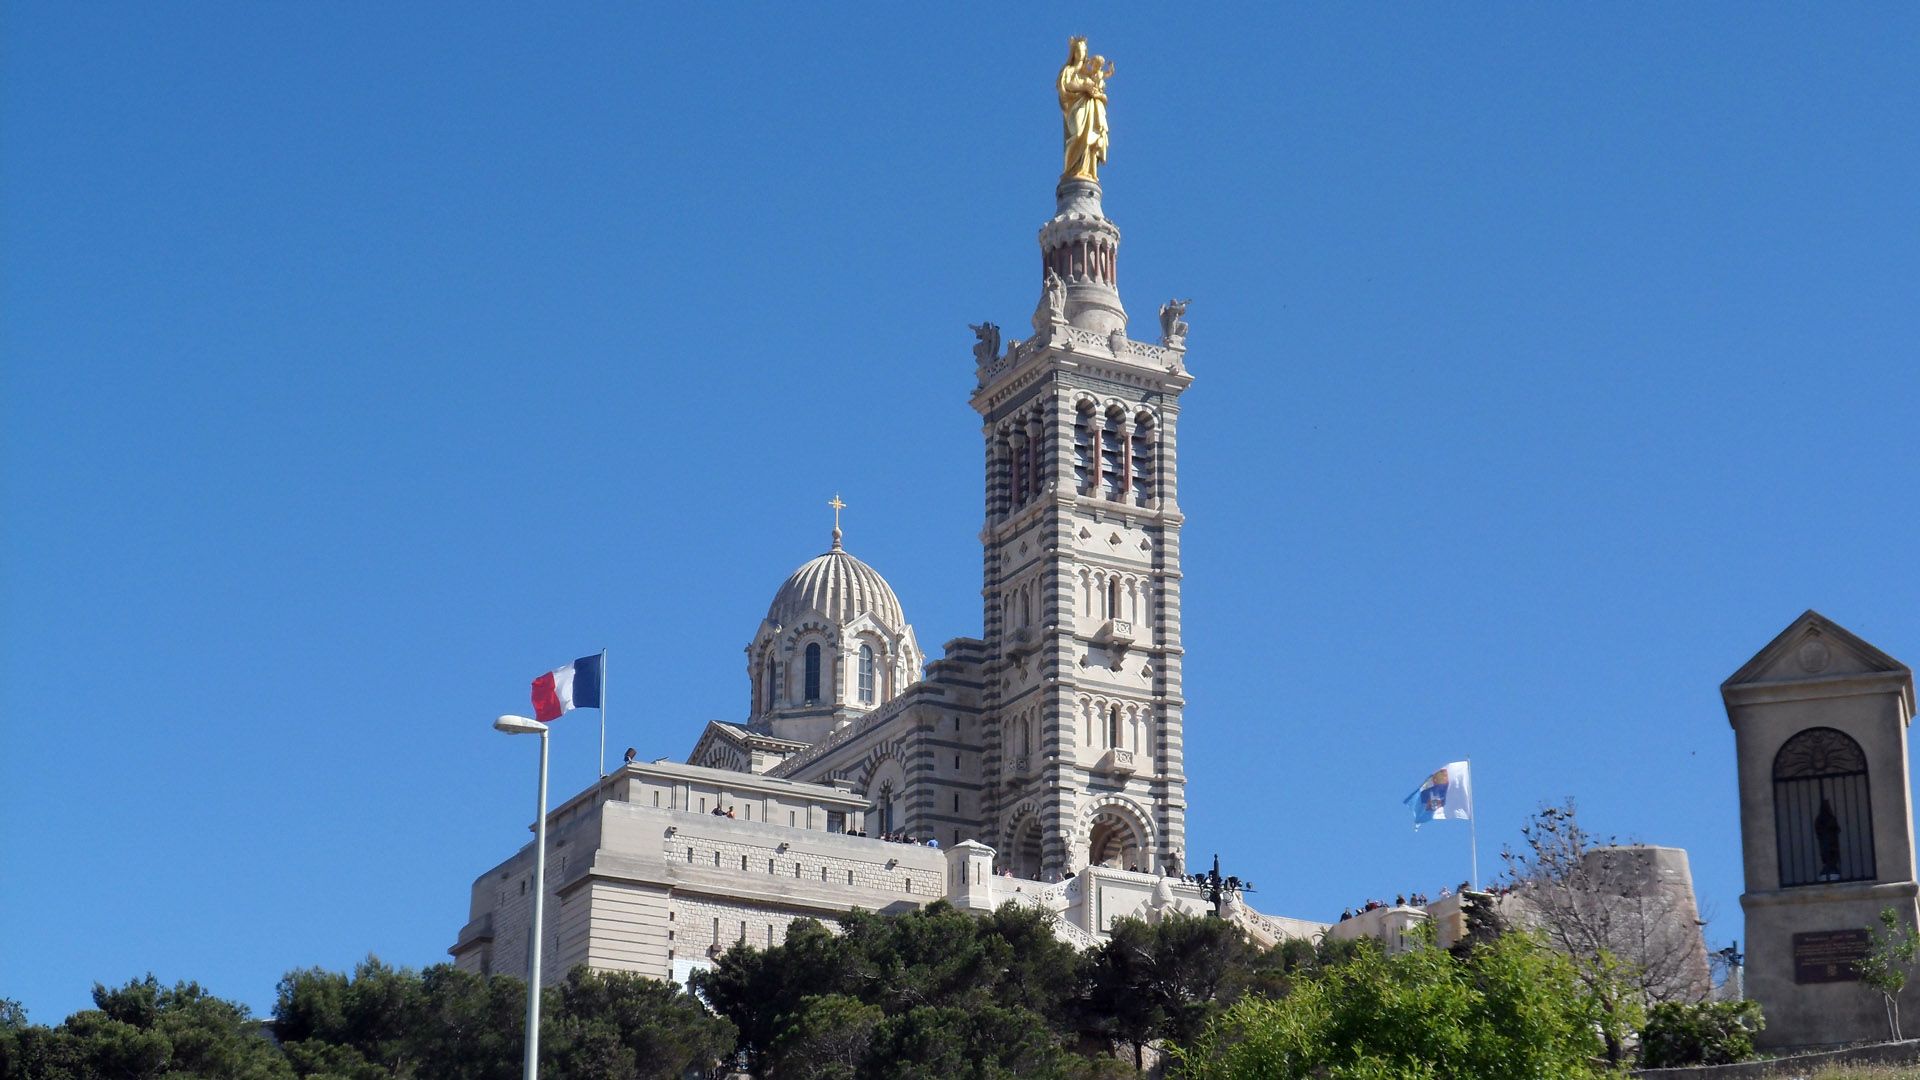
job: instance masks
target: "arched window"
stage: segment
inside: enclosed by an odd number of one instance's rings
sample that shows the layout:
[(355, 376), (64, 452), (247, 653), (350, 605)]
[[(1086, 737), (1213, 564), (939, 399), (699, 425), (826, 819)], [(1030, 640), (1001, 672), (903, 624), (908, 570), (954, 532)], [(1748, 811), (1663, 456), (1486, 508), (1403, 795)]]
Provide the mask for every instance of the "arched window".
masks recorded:
[(1074, 422), (1073, 465), (1076, 490), (1081, 494), (1091, 494), (1096, 463), (1093, 432), (1088, 411), (1082, 411), (1077, 414)]
[(763, 710), (770, 710), (774, 708), (777, 702), (777, 677), (776, 660), (770, 656), (766, 660), (764, 683)]
[(1021, 506), (1027, 501), (1028, 487), (1029, 453), (1024, 435), (1016, 433), (1009, 438), (1010, 481), (1009, 485), (1011, 505), (1015, 507)]
[(858, 689), (860, 701), (865, 704), (873, 704), (876, 697), (876, 675), (875, 656), (871, 647), (863, 643), (860, 647), (858, 657)]
[(1027, 490), (1029, 499), (1036, 497), (1042, 492), (1043, 478), (1047, 471), (1047, 446), (1049, 427), (1043, 422), (1029, 425), (1029, 442), (1027, 450)]
[(1805, 730), (1788, 739), (1776, 756), (1773, 768), (1773, 787), (1780, 883), (1782, 887), (1840, 882), (1872, 880), (1876, 878), (1866, 756), (1856, 742), (1840, 731), (1824, 727)]
[(1145, 505), (1151, 497), (1153, 474), (1151, 427), (1143, 421), (1137, 421), (1132, 432), (1132, 453), (1131, 478), (1133, 501), (1136, 505)]
[(819, 701), (821, 697), (821, 646), (817, 643), (810, 643), (806, 648), (804, 655), (804, 700), (810, 704)]
[(1122, 617), (1121, 600), (1121, 584), (1118, 576), (1109, 577), (1107, 593), (1107, 618), (1116, 619)]
[(1121, 712), (1119, 706), (1110, 706), (1108, 718), (1107, 746), (1112, 747), (1118, 747), (1121, 743)]
[(1127, 486), (1127, 474), (1130, 461), (1119, 419), (1113, 418), (1100, 426), (1099, 437), (1100, 495), (1110, 501), (1121, 501), (1125, 497)]

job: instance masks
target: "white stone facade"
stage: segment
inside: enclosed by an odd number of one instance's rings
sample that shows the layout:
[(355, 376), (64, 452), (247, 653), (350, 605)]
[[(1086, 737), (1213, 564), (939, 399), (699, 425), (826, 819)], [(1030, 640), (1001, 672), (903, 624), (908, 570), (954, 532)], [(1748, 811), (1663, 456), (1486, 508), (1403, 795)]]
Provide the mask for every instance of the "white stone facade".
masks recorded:
[[(1198, 887), (1145, 874), (1094, 868), (1063, 882), (1045, 883), (995, 874), (993, 850), (969, 841), (948, 849), (846, 834), (864, 825), (864, 801), (844, 789), (669, 763), (628, 764), (550, 814), (546, 939), (543, 943), (543, 979), (558, 979), (576, 965), (682, 979), (737, 941), (763, 947), (781, 941), (793, 920), (811, 917), (829, 924), (849, 909), (904, 912), (944, 898), (964, 910), (989, 911), (1009, 901), (1054, 911), (1059, 935), (1080, 945), (1091, 944), (1118, 916), (1208, 909)], [(464, 971), (526, 975), (533, 852), (531, 844), (475, 881), (466, 924), (450, 952)], [(1316, 932), (1320, 924), (1292, 924), (1302, 933)], [(733, 818), (714, 815), (713, 807), (734, 811)]]

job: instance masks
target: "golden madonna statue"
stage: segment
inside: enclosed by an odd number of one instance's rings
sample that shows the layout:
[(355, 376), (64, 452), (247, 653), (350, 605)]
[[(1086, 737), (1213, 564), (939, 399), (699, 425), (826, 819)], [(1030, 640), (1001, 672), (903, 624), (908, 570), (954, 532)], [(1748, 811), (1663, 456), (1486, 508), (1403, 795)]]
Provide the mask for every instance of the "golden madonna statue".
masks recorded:
[(1109, 143), (1105, 82), (1113, 73), (1113, 66), (1100, 56), (1089, 56), (1085, 37), (1072, 37), (1069, 56), (1056, 78), (1064, 128), (1064, 167), (1062, 178), (1096, 180), (1098, 166), (1107, 160)]

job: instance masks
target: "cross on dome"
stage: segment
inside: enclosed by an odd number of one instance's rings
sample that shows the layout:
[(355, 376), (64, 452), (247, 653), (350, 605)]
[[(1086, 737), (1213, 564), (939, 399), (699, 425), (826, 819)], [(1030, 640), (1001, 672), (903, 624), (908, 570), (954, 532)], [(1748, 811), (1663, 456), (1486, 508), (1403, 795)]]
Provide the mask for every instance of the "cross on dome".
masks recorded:
[(832, 550), (841, 550), (842, 533), (839, 519), (841, 510), (847, 506), (836, 491), (834, 496), (827, 504), (834, 510), (834, 525), (832, 533)]

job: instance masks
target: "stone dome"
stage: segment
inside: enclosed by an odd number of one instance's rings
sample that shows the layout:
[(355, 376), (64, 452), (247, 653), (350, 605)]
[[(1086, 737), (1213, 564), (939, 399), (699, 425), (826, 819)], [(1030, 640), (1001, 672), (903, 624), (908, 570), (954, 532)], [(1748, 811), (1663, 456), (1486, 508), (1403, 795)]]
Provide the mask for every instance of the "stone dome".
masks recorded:
[(894, 591), (878, 572), (842, 548), (838, 528), (830, 551), (803, 564), (781, 586), (768, 609), (767, 620), (780, 625), (790, 625), (810, 613), (819, 612), (842, 626), (865, 614), (896, 635), (907, 628), (902, 608)]

